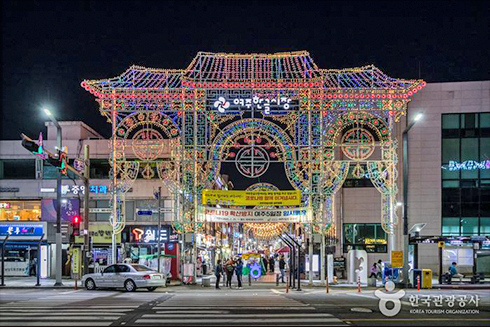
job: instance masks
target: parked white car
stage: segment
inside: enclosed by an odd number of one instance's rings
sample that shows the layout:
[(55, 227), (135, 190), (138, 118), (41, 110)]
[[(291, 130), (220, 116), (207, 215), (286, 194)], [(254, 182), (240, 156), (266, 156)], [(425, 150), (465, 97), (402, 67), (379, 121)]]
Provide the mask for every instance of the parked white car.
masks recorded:
[(154, 291), (156, 288), (166, 286), (166, 279), (165, 275), (157, 272), (146, 266), (137, 264), (115, 264), (107, 267), (100, 273), (85, 274), (82, 278), (82, 282), (87, 290), (94, 290), (98, 288), (123, 288), (127, 291), (134, 291), (138, 288), (146, 288), (150, 291)]

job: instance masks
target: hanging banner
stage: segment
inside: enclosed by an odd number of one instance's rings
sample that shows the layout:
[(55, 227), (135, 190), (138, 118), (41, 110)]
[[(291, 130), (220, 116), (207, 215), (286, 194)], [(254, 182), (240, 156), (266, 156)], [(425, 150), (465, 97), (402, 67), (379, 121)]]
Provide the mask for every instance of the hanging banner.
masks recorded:
[(299, 190), (289, 191), (237, 191), (215, 190), (203, 190), (202, 204), (207, 205), (223, 205), (256, 206), (299, 206), (301, 203), (301, 193)]
[(199, 216), (200, 221), (207, 222), (255, 222), (259, 223), (264, 222), (283, 222), (288, 223), (303, 222), (307, 222), (307, 208), (283, 209), (227, 209), (208, 207), (202, 207)]

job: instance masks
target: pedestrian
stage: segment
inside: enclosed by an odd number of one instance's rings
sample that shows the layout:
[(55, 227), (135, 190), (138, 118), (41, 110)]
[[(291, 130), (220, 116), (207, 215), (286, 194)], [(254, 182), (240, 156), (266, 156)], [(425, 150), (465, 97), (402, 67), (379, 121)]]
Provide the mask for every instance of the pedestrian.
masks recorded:
[(274, 273), (276, 276), (276, 286), (279, 286), (279, 277), (281, 273), (280, 268), (280, 262), (279, 260), (275, 260), (274, 263)]
[(286, 261), (285, 263), (284, 256), (282, 255), (279, 261), (279, 266), (281, 277), (281, 282), (284, 283), (285, 283), (284, 279), (285, 273)]
[(382, 259), (378, 260), (377, 265), (378, 270), (377, 272), (377, 276), (378, 278), (382, 278), (382, 260), (380, 260)]
[(268, 258), (264, 256), (263, 258), (263, 262), (265, 271), (266, 274), (268, 270), (268, 265), (269, 263), (267, 259)]
[(242, 289), (242, 281), (243, 267), (243, 263), (240, 257), (239, 259), (238, 257), (237, 262), (235, 267), (235, 271), (237, 278), (238, 285), (238, 289)]
[(271, 272), (272, 274), (275, 270), (275, 261), (273, 256), (271, 256), (269, 260), (270, 273)]
[(232, 280), (235, 268), (232, 259), (231, 259), (226, 263), (225, 268), (227, 279), (226, 286), (232, 288)]
[(371, 271), (369, 278), (373, 277), (376, 278), (377, 278), (378, 268), (377, 262), (376, 264), (375, 262), (371, 268), (370, 273)]
[(221, 260), (218, 260), (215, 268), (216, 284), (216, 289), (220, 289), (219, 284), (221, 275), (222, 275), (223, 268), (221, 262)]

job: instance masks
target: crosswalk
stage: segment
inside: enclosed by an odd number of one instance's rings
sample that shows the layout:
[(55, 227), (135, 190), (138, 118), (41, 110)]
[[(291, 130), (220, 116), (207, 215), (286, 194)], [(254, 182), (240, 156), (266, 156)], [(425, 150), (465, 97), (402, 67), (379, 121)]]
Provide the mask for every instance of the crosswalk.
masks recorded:
[(66, 294), (73, 297), (71, 301), (67, 301), (62, 305), (59, 295), (6, 303), (0, 306), (0, 326), (167, 326), (200, 325), (206, 326), (217, 325), (261, 325), (346, 326), (348, 325), (328, 312), (272, 292), (258, 291), (245, 291), (201, 292), (197, 291), (160, 295), (154, 293), (128, 294), (107, 293), (104, 298), (93, 297), (93, 293), (82, 294), (78, 293)]
[(310, 325), (327, 326), (348, 326), (344, 322), (328, 313), (316, 313), (314, 308), (301, 306), (297, 307), (276, 306), (274, 307), (248, 307), (226, 306), (220, 307), (212, 306), (208, 307), (182, 306), (177, 307), (165, 306), (153, 308), (152, 312), (142, 314), (139, 318), (134, 321), (133, 326), (191, 325), (228, 325), (232, 324), (243, 325), (247, 324), (260, 325), (297, 325), (306, 326)]

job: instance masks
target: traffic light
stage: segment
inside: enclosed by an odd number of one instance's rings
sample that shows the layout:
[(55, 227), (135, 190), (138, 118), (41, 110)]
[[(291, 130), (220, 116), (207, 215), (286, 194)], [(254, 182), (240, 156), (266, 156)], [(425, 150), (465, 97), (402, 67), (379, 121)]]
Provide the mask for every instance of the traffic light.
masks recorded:
[(62, 174), (66, 174), (66, 162), (67, 158), (66, 157), (66, 153), (62, 151), (58, 151), (58, 157), (53, 157), (55, 156), (48, 155), (47, 160), (49, 164), (55, 167), (60, 170)]
[(40, 145), (35, 142), (30, 138), (23, 134), (21, 134), (22, 142), (22, 146), (26, 149), (34, 154), (35, 154), (39, 155), (43, 153), (43, 150), (42, 145)]
[(73, 233), (71, 233), (75, 236), (79, 236), (80, 234), (80, 229), (81, 217), (78, 215), (74, 215), (72, 219), (72, 229)]

